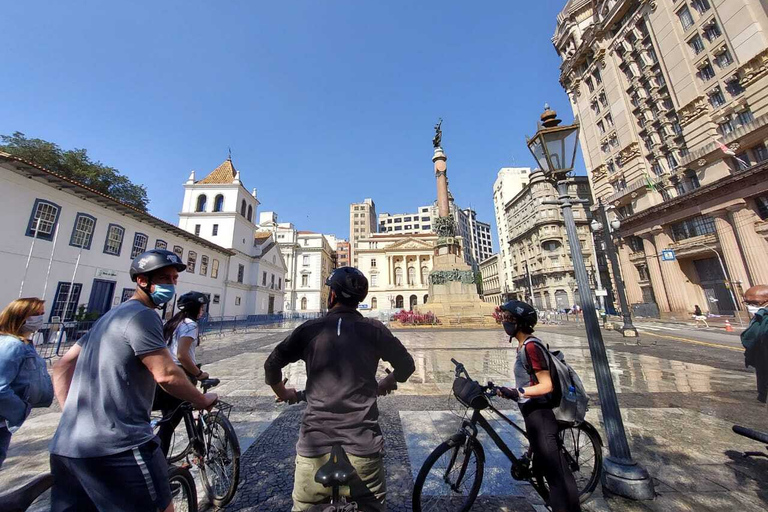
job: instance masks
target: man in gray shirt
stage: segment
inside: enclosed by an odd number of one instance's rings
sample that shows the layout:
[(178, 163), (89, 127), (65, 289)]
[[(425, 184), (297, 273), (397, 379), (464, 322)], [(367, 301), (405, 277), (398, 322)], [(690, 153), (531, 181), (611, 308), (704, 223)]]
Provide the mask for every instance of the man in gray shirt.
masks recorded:
[(175, 253), (163, 250), (152, 250), (139, 255), (132, 263), (130, 274), (137, 287), (132, 299), (107, 312), (53, 367), (55, 394), (64, 411), (51, 445), (51, 468), (54, 478), (51, 510), (55, 512), (88, 510), (155, 511), (172, 510), (166, 462), (150, 425), (150, 414), (156, 382), (169, 393), (202, 409), (211, 407), (217, 399), (216, 394), (201, 394), (172, 360), (163, 336), (162, 322), (155, 309), (172, 298), (179, 271), (186, 268)]

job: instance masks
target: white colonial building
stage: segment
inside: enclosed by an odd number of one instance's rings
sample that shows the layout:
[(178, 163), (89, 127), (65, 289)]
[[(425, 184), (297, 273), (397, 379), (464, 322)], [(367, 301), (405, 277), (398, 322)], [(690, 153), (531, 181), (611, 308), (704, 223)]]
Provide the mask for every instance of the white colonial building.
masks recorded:
[(323, 312), (327, 310), (328, 288), (323, 284), (334, 268), (334, 251), (325, 235), (308, 231), (298, 231), (292, 223), (279, 223), (276, 212), (263, 212), (259, 218), (259, 229), (267, 233), (271, 233), (278, 244), (286, 265), (284, 310), (294, 312)]
[[(255, 226), (249, 233), (251, 249), (246, 251), (239, 231), (237, 240), (206, 239), (203, 224), (208, 234), (216, 223), (236, 229), (238, 222), (224, 212), (235, 207), (224, 200), (217, 222), (198, 216), (199, 222), (188, 221), (189, 231), (168, 223), (70, 179), (5, 153), (0, 153), (0, 184), (3, 196), (0, 212), (4, 221), (0, 229), (4, 240), (0, 266), (4, 285), (0, 290), (0, 304), (4, 306), (20, 295), (42, 297), (46, 302), (46, 320), (56, 316), (67, 321), (75, 319), (79, 311), (99, 315), (130, 297), (135, 287), (128, 274), (132, 258), (150, 248), (169, 249), (179, 255), (189, 268), (179, 276), (178, 295), (194, 289), (210, 296), (209, 314), (213, 316), (250, 315), (269, 312), (272, 295), (276, 313), (282, 310), (282, 290), (269, 290), (273, 275), (277, 284), (284, 282), (284, 265), (275, 244), (264, 240), (254, 244)], [(166, 314), (173, 313), (175, 302), (166, 307)], [(258, 203), (251, 195), (250, 205), (254, 210)], [(199, 236), (194, 235), (197, 223), (201, 224)], [(189, 209), (185, 202), (182, 216)], [(265, 271), (267, 286), (262, 286)]]
[(499, 269), (499, 255), (495, 254), (481, 262), (479, 266), (482, 279), (482, 299), (486, 302), (492, 303), (498, 305), (502, 304), (502, 294)]
[(429, 287), (428, 276), (432, 269), (433, 259), (437, 236), (431, 233), (400, 235), (379, 233), (358, 241), (358, 269), (364, 273), (369, 281), (369, 293), (359, 309), (379, 310), (405, 309), (413, 310), (415, 306), (427, 304)]

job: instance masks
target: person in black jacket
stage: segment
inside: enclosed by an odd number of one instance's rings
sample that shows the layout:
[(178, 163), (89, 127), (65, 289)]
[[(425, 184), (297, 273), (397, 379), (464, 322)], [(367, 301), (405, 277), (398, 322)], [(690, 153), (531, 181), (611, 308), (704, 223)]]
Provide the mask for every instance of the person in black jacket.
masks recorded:
[(741, 335), (741, 340), (745, 350), (745, 366), (754, 366), (756, 374), (758, 395), (756, 400), (765, 404), (768, 397), (768, 285), (758, 285), (750, 288), (746, 291), (744, 296), (748, 311), (753, 316), (748, 327)]
[[(297, 450), (292, 511), (304, 511), (330, 498), (330, 491), (314, 481), (315, 472), (328, 460), (332, 446), (339, 444), (345, 449), (357, 474), (348, 489), (342, 488), (342, 495), (349, 495), (362, 511), (385, 511), (386, 487), (382, 453), (383, 439), (378, 420), (377, 396), (386, 395), (396, 388), (398, 382), (405, 382), (415, 370), (413, 358), (398, 339), (379, 321), (362, 317), (356, 307), (368, 294), (368, 281), (358, 269), (342, 267), (333, 272), (325, 282), (330, 288), (327, 315), (301, 325), (276, 347), (265, 362), (265, 379), (282, 402), (295, 403), (297, 399), (296, 389), (285, 387), (281, 369), (287, 365), (302, 359), (305, 363), (307, 375), (306, 390), (307, 407), (302, 420)], [(389, 362), (395, 370), (377, 383), (376, 374), (380, 359)]]

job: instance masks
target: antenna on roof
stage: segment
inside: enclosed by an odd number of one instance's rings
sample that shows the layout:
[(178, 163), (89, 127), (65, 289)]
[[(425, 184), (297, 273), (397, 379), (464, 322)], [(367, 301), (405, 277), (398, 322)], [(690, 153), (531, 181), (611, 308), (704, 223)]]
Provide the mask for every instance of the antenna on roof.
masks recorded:
[(231, 158), (231, 147), (228, 146), (228, 159), (229, 161), (233, 160)]

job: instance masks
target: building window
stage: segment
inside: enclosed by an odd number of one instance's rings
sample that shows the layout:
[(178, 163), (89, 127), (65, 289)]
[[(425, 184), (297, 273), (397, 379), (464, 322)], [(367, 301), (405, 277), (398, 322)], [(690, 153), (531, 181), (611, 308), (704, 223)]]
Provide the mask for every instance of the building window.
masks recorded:
[(211, 273), (211, 278), (216, 279), (218, 278), (219, 268), (219, 262), (216, 258), (212, 260)]
[(157, 241), (156, 239), (155, 249), (167, 250), (167, 242), (163, 241), (165, 240), (158, 239)]
[(307, 308), (307, 298), (303, 296), (300, 302), (300, 309), (302, 310), (306, 310)]
[(74, 226), (70, 241), (71, 246), (84, 248), (90, 250), (91, 244), (96, 222), (95, 217), (82, 213), (78, 213), (76, 217)]
[(199, 212), (204, 212), (206, 208), (207, 198), (206, 194), (201, 194), (197, 199), (196, 210), (194, 211)]
[(698, 74), (702, 81), (706, 82), (714, 78), (715, 74), (714, 70), (712, 67), (711, 63), (707, 60), (703, 66), (699, 69)]
[(665, 155), (666, 159), (668, 165), (671, 170), (675, 169), (678, 165), (678, 163), (673, 153), (668, 153), (670, 154)]
[(306, 287), (309, 285), (308, 280), (309, 277), (308, 274), (303, 274), (301, 277), (301, 285), (302, 287)]
[(715, 233), (715, 227), (713, 219), (710, 217), (701, 215), (673, 224), (670, 226), (673, 237), (676, 241), (680, 241), (689, 238)]
[(275, 287), (275, 276), (274, 274), (270, 274), (270, 288), (274, 289)]
[(238, 264), (237, 282), (239, 283), (243, 283), (244, 277), (244, 265), (240, 264)]
[(148, 239), (147, 235), (138, 232), (134, 234), (134, 239), (132, 247), (131, 256), (132, 259), (142, 253), (146, 251)]
[(768, 196), (760, 196), (755, 198), (755, 202), (757, 207), (757, 212), (762, 220), (768, 220)]
[(217, 304), (221, 303), (220, 302), (220, 295), (218, 294), (214, 294), (212, 299), (212, 303)]
[(703, 42), (698, 34), (691, 39), (687, 43), (695, 55), (697, 55), (702, 52), (705, 48)]
[(265, 286), (266, 286), (267, 282), (267, 272), (262, 272), (262, 285)]
[(241, 304), (241, 297), (237, 296), (236, 298), (235, 296), (235, 305), (238, 306)]
[(173, 252), (181, 259), (183, 259), (183, 248), (180, 246), (177, 245), (173, 247)]
[(733, 63), (733, 59), (729, 51), (726, 49), (725, 51), (715, 56), (715, 62), (720, 68), (724, 68), (728, 66)]
[(768, 160), (768, 150), (764, 144), (760, 144), (752, 148), (753, 154), (757, 163), (764, 162), (762, 161)]
[(36, 198), (26, 232), (26, 236), (28, 236), (50, 241), (53, 237), (56, 225), (58, 221), (60, 211), (60, 207), (54, 203)]
[(278, 279), (278, 284), (277, 288), (278, 290), (282, 289), (282, 279), (280, 276)]
[(720, 87), (715, 87), (709, 94), (709, 100), (711, 105), (715, 108), (723, 105), (726, 101), (724, 96)]
[(192, 250), (188, 251), (187, 266), (186, 271), (190, 273), (194, 273), (196, 264), (197, 256), (196, 252)]
[(587, 86), (590, 93), (594, 92), (594, 86), (592, 82), (591, 78), (586, 78), (584, 82)]
[(743, 125), (754, 121), (754, 116), (749, 108), (744, 110), (736, 114), (737, 118), (738, 125)]
[(309, 266), (310, 262), (310, 256), (308, 255), (303, 255), (302, 260), (302, 265), (305, 266)]
[(601, 135), (605, 133), (605, 128), (603, 122), (604, 121), (598, 121), (597, 126), (598, 129)]
[(370, 264), (371, 268), (375, 268), (377, 267), (377, 263), (375, 258), (372, 258), (370, 262)]
[(726, 91), (728, 91), (731, 96), (736, 96), (746, 91), (740, 83), (738, 76), (734, 76), (726, 80)]
[(710, 5), (708, 1), (709, 0), (692, 0), (691, 4), (696, 10), (700, 14), (702, 14), (710, 9)]
[(688, 30), (694, 23), (692, 16), (687, 6), (686, 6), (677, 12), (677, 15), (681, 23), (682, 27), (684, 31)]
[(658, 161), (653, 161), (652, 164), (652, 169), (654, 173), (658, 176), (661, 176), (663, 173), (663, 169)]
[(123, 288), (121, 295), (121, 297), (120, 302), (123, 303), (127, 301), (132, 297), (135, 292), (135, 288)]
[(218, 224), (213, 224), (212, 229), (212, 236), (217, 236), (218, 232)]
[(108, 227), (103, 253), (119, 256), (120, 254), (125, 230), (121, 226), (114, 224), (110, 224)]
[(240, 211), (241, 216), (245, 217), (246, 215), (246, 202), (244, 198), (241, 202), (241, 206)]
[(710, 43), (717, 38), (722, 34), (720, 29), (716, 22), (717, 21), (712, 20), (712, 22), (704, 28), (703, 34), (705, 38)]
[(70, 282), (59, 282), (57, 288), (49, 321), (54, 317), (58, 317), (63, 321), (72, 321), (74, 319), (82, 288), (82, 283), (73, 283), (70, 292)]
[(249, 205), (248, 208), (247, 215), (247, 219), (248, 221), (252, 221), (253, 214), (253, 210), (252, 205)]
[(200, 234), (201, 226), (200, 224), (196, 224), (194, 230), (194, 234), (197, 236), (201, 235)]
[(731, 119), (728, 119), (718, 125), (718, 129), (720, 133), (724, 136), (729, 134), (730, 133), (734, 130), (734, 127)]
[(372, 287), (374, 287), (378, 286), (378, 274), (372, 274), (371, 277), (370, 283)]
[(223, 211), (224, 195), (220, 194), (215, 197), (214, 204), (214, 212), (219, 212)]
[(376, 297), (372, 297), (371, 300), (371, 309), (377, 309), (377, 299)]
[(202, 254), (201, 259), (200, 274), (205, 276), (206, 274), (207, 276), (209, 260), (208, 256)]

